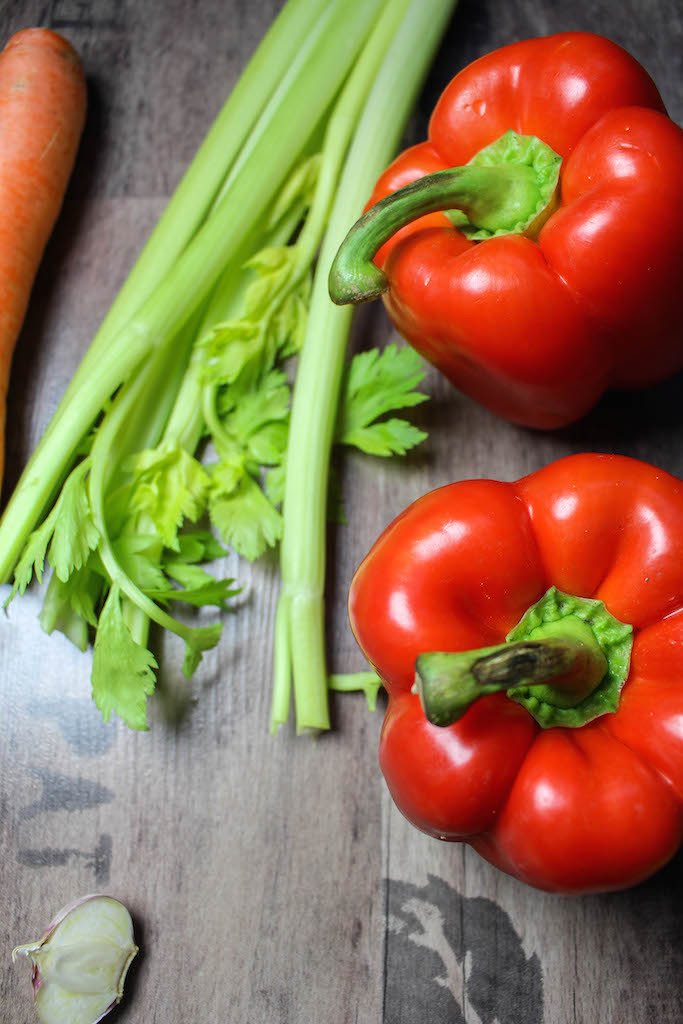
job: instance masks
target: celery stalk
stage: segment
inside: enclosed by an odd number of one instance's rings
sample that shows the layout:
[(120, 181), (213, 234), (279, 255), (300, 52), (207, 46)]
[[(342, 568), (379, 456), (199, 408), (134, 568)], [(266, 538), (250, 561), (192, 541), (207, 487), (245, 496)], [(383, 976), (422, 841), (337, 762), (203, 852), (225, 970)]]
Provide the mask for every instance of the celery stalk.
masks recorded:
[[(302, 264), (311, 248), (317, 248), (330, 213), (330, 206), (357, 122), (390, 43), (409, 6), (409, 0), (396, 0), (386, 7), (333, 112), (325, 134), (320, 179), (311, 213), (303, 230), (300, 242), (303, 252)], [(274, 685), (271, 725), (272, 731), (287, 719), (289, 712), (292, 666), (292, 649), (289, 636), (292, 617), (296, 618), (302, 607), (305, 618), (302, 636), (313, 641), (301, 659), (306, 666), (315, 665), (314, 673), (324, 676), (325, 664), (319, 646), (315, 641), (317, 631), (307, 617), (316, 613), (308, 606), (309, 594), (297, 596), (297, 569), (293, 567), (294, 586), (290, 588), (289, 551), (289, 536), (285, 533), (281, 560), (283, 588), (276, 615), (274, 662)], [(321, 292), (320, 281), (316, 281), (304, 349), (310, 351), (312, 331), (322, 327), (326, 332), (328, 324), (319, 324), (315, 314), (322, 320), (328, 301), (326, 290)], [(305, 727), (322, 722), (321, 729), (329, 727), (325, 690), (318, 690), (318, 709), (307, 707)], [(327, 465), (321, 470), (319, 465), (311, 472), (320, 484), (319, 500), (326, 506)], [(329, 457), (334, 416), (325, 426), (330, 436), (324, 439), (317, 452), (324, 461)], [(324, 563), (302, 571), (302, 576), (324, 580)], [(350, 321), (351, 309), (338, 319), (339, 326)], [(297, 377), (303, 365), (310, 365), (310, 357), (302, 355)], [(303, 456), (303, 448), (297, 445), (294, 465), (298, 454)], [(323, 248), (320, 267), (326, 255)], [(289, 507), (295, 499), (290, 495)], [(341, 375), (340, 370), (335, 407)], [(294, 408), (302, 408), (298, 401)], [(323, 611), (321, 598), (319, 612)]]
[(328, 692), (324, 624), (325, 537), (329, 459), (352, 312), (333, 305), (328, 295), (327, 275), (337, 249), (365, 203), (375, 181), (395, 152), (410, 110), (455, 4), (455, 0), (413, 0), (404, 16), (379, 71), (363, 111), (347, 157), (319, 257), (308, 326), (296, 376), (288, 450), (281, 563), (282, 589), (276, 617), (273, 702), (271, 720), (272, 732), (288, 718), (290, 688), (293, 679), (297, 732), (329, 729)]
[[(28, 537), (65, 474), (77, 448), (110, 396), (139, 367), (151, 350), (179, 331), (204, 301), (228, 263), (249, 244), (262, 213), (275, 199), (279, 189), (338, 91), (381, 8), (381, 0), (332, 0), (323, 6), (322, 26), (316, 34), (316, 44), (301, 62), (293, 60), (296, 71), (278, 97), (277, 111), (271, 110), (268, 130), (261, 132), (225, 195), (177, 256), (139, 308), (135, 299), (126, 298), (110, 321), (114, 325), (96, 339), (95, 354), (87, 354), (21, 478), (0, 522), (0, 581), (6, 581)], [(166, 219), (162, 239), (171, 236), (177, 218), (182, 236), (189, 234), (182, 209)], [(148, 291), (147, 259), (142, 271), (140, 295)], [(194, 168), (194, 177), (201, 179), (202, 168), (211, 162), (208, 154)], [(128, 286), (127, 296), (138, 296), (137, 284)], [(301, 17), (305, 12), (299, 0), (293, 5)]]
[(174, 192), (153, 231), (104, 319), (91, 348), (99, 345), (122, 329), (149, 296), (195, 234), (223, 187), (227, 175), (234, 172), (234, 166), (248, 140), (253, 148), (254, 137), (261, 137), (278, 114), (277, 109), (272, 109), (270, 119), (263, 115), (283, 78), (299, 58), (304, 41), (313, 33), (329, 6), (328, 0), (291, 0), (283, 8), (264, 36), (238, 80)]

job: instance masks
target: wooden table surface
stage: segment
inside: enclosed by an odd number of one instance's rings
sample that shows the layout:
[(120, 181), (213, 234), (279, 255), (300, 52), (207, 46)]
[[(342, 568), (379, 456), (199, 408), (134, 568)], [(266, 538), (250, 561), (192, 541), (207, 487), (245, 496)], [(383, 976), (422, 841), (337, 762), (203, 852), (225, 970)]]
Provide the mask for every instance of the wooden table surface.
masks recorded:
[[(206, 657), (188, 692), (182, 681), (178, 648), (169, 642), (161, 650), (162, 680), (148, 733), (133, 733), (116, 720), (104, 725), (90, 699), (90, 654), (77, 651), (59, 634), (46, 637), (38, 627), (39, 589), (14, 602), (0, 629), (0, 1020), (5, 1024), (34, 1021), (27, 964), (10, 965), (11, 947), (38, 937), (56, 909), (78, 895), (104, 889), (128, 904), (142, 951), (130, 972), (126, 998), (112, 1020), (150, 1024), (419, 1024), (670, 1024), (683, 1019), (683, 860), (680, 856), (650, 881), (622, 894), (572, 898), (543, 894), (497, 872), (466, 847), (439, 843), (416, 832), (393, 807), (379, 772), (376, 753), (383, 705), (370, 714), (360, 694), (334, 697), (332, 732), (312, 742), (285, 726), (273, 739), (268, 732), (273, 620), (278, 584), (274, 558), (250, 565), (228, 557), (226, 568), (248, 586), (239, 613), (226, 617), (221, 646)], [(2, 39), (30, 24), (48, 25), (66, 35), (84, 56), (90, 105), (83, 143), (64, 210), (40, 272), (13, 369), (9, 410), (7, 492), (25, 462), (139, 249), (230, 88), (280, 4), (271, 0), (6, 0), (0, 7)], [(335, 672), (364, 667), (346, 619), (345, 598), (353, 570), (383, 527), (414, 498), (442, 483), (471, 476), (513, 479), (571, 451), (594, 450), (632, 454), (683, 476), (683, 383), (680, 377), (639, 396), (609, 396), (580, 424), (552, 435), (521, 430), (476, 407), (430, 373), (426, 381), (433, 398), (415, 414), (431, 437), (415, 454), (394, 463), (351, 455), (339, 466), (349, 522), (330, 529), (329, 662)], [(515, 39), (567, 29), (599, 30), (632, 51), (658, 82), (673, 119), (683, 121), (681, 7), (673, 0), (582, 0), (560, 5), (548, 0), (461, 0), (412, 120), (407, 140), (423, 138), (430, 108), (448, 79), (472, 58)], [(391, 333), (380, 305), (362, 317), (355, 344), (385, 341)]]

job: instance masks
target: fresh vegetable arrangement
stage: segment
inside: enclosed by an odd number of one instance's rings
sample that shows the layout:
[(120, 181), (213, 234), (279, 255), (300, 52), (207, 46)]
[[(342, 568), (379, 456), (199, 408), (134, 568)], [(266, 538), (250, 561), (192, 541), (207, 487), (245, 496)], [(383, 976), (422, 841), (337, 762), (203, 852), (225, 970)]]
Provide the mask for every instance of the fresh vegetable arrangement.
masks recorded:
[(26, 312), (32, 287), (45, 247), (54, 227), (72, 170), (85, 119), (86, 103), (86, 85), (80, 60), (70, 43), (49, 29), (32, 28), (15, 33), (0, 54), (0, 138), (2, 142), (2, 157), (0, 161), (0, 193), (5, 197), (2, 221), (0, 227), (3, 254), (0, 269), (0, 464), (0, 485), (3, 478), (6, 402), (12, 356)]
[[(382, 455), (405, 452), (425, 434), (386, 413), (424, 400), (415, 388), (423, 376), (420, 361), (408, 347), (361, 354), (349, 367), (344, 364), (351, 314), (330, 304), (326, 284), (329, 263), (381, 170), (399, 145), (400, 134), (454, 4), (437, 0), (289, 0), (268, 32), (207, 136), (86, 354), (7, 505), (0, 526), (0, 581), (14, 580), (10, 600), (52, 568), (40, 621), (45, 631), (60, 629), (84, 650), (94, 634), (92, 695), (105, 720), (114, 712), (135, 729), (147, 727), (147, 697), (154, 689), (157, 661), (148, 641), (151, 622), (177, 635), (185, 644), (184, 672), (191, 677), (206, 650), (218, 643), (222, 623), (203, 624), (190, 614), (194, 605), (228, 610), (238, 588), (233, 579), (215, 578), (205, 567), (228, 547), (252, 560), (283, 537), (283, 593), (277, 628), (273, 726), (288, 718), (292, 665), (298, 728), (326, 728), (328, 679), (323, 652), (324, 535), (330, 450), (334, 440)], [(302, 345), (289, 441), (289, 386), (287, 361)], [(378, 680), (365, 675), (332, 679), (332, 685), (377, 688)]]
[[(0, 520), (0, 581), (12, 584), (8, 607), (35, 580), (46, 585), (41, 625), (93, 650), (92, 695), (105, 720), (115, 713), (132, 729), (146, 729), (157, 667), (156, 625), (184, 641), (186, 677), (220, 639), (220, 615), (205, 619), (205, 608), (231, 613), (241, 584), (209, 569), (230, 550), (251, 561), (280, 544), (281, 589), (275, 627), (271, 731), (289, 720), (293, 695), (298, 732), (328, 729), (328, 690), (364, 689), (370, 704), (383, 684), (389, 699), (380, 742), (380, 765), (395, 803), (408, 820), (433, 838), (466, 843), (497, 868), (545, 891), (580, 893), (620, 889), (646, 879), (676, 853), (683, 837), (683, 483), (646, 464), (613, 456), (574, 455), (513, 483), (471, 479), (443, 487), (414, 503), (386, 529), (356, 572), (348, 599), (352, 627), (372, 671), (330, 676), (325, 651), (325, 532), (336, 498), (330, 464), (334, 444), (379, 456), (402, 455), (426, 436), (399, 412), (425, 402), (423, 357), (487, 407), (511, 420), (545, 429), (568, 423), (587, 411), (607, 388), (648, 385), (683, 365), (677, 322), (681, 261), (683, 143), (647, 74), (609, 41), (579, 32), (513, 45), (459, 74), (436, 108), (429, 141), (406, 152), (385, 173), (455, 0), (288, 0), (218, 118), (98, 332)], [(28, 958), (36, 1010), (45, 1024), (95, 1024), (119, 1004), (137, 948), (129, 911), (110, 897), (93, 894), (61, 910), (40, 940), (14, 948), (11, 959)], [(66, 54), (75, 68), (65, 149), (48, 175), (55, 191), (30, 251), (6, 347), (11, 356), (41, 249), (59, 208), (82, 126), (83, 81), (75, 54)], [(390, 345), (346, 358), (353, 303), (379, 295), (409, 346)], [(51, 151), (51, 137), (35, 135), (40, 154)]]
[(644, 69), (617, 44), (592, 33), (568, 32), (512, 44), (482, 57), (456, 75), (442, 94), (431, 117), (428, 140), (403, 152), (377, 181), (366, 213), (341, 247), (329, 280), (335, 302), (362, 302), (382, 294), (388, 314), (400, 333), (464, 392), (505, 418), (533, 427), (552, 428), (569, 423), (588, 411), (608, 387), (636, 389), (662, 379), (683, 367), (683, 338), (680, 327), (683, 274), (683, 132), (666, 115), (658, 90)]
[(683, 792), (683, 685), (683, 483), (645, 463), (619, 456), (586, 454), (566, 457), (514, 483), (474, 479), (441, 487), (415, 502), (387, 527), (360, 566), (351, 585), (349, 604), (352, 627), (361, 648), (384, 682), (390, 698), (380, 740), (380, 765), (397, 807), (419, 828), (440, 839), (467, 842), (494, 865), (538, 888), (569, 892), (603, 891), (630, 886), (648, 877), (671, 858), (681, 843)]

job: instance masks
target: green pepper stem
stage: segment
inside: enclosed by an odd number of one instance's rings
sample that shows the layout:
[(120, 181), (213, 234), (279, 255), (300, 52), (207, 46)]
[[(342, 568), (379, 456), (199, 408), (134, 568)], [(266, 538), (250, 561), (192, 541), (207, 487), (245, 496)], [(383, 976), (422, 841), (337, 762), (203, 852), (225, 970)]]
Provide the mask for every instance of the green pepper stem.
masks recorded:
[(544, 223), (557, 207), (561, 157), (537, 137), (520, 135), (511, 130), (484, 148), (465, 166), (450, 168), (417, 179), (373, 205), (350, 230), (332, 265), (329, 280), (330, 295), (335, 304), (359, 303), (375, 299), (388, 289), (386, 274), (372, 262), (376, 253), (396, 232), (420, 217), (442, 210), (470, 240), (479, 241), (500, 234), (521, 233), (536, 239)]
[(446, 726), (458, 721), (479, 697), (523, 687), (537, 688), (544, 700), (559, 707), (574, 707), (596, 688), (605, 675), (607, 666), (605, 657), (599, 645), (569, 630), (567, 635), (547, 636), (542, 639), (512, 642), (478, 650), (461, 652), (428, 652), (420, 655), (416, 662), (416, 686), (427, 718), (433, 725)]
[(535, 209), (538, 199), (532, 168), (522, 165), (483, 167), (466, 165), (437, 172), (410, 183), (371, 207), (350, 230), (332, 265), (329, 283), (331, 299), (338, 305), (366, 302), (378, 297), (388, 289), (387, 277), (372, 261), (375, 254), (398, 230), (420, 217), (434, 212), (456, 209), (463, 210), (473, 224), (491, 231), (497, 231), (520, 221), (531, 205)]

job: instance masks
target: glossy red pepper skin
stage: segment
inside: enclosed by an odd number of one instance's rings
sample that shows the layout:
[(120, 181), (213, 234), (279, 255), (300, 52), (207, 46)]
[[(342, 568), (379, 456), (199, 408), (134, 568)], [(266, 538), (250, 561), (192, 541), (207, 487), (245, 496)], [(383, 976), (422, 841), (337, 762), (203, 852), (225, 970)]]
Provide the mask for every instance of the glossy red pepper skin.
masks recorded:
[[(679, 850), (683, 826), (683, 484), (677, 479), (642, 462), (618, 456), (587, 454), (564, 458), (514, 483), (479, 480), (460, 482), (432, 491), (409, 507), (382, 534), (357, 571), (349, 593), (350, 620), (359, 645), (384, 682), (390, 697), (380, 739), (380, 765), (395, 803), (410, 821), (433, 837), (466, 842), (499, 868), (542, 890), (569, 892), (607, 891), (631, 886), (650, 876)], [(552, 584), (565, 593), (602, 599), (613, 616), (635, 628), (630, 672), (617, 710), (576, 729), (540, 729), (526, 710), (502, 694), (481, 698), (458, 722), (445, 728), (430, 725), (412, 688), (416, 656), (432, 650), (454, 651), (496, 645)]]
[(683, 367), (682, 295), (683, 275), (683, 133), (667, 116), (655, 85), (641, 66), (616, 44), (591, 33), (571, 32), (512, 44), (477, 60), (455, 77), (442, 95), (430, 119), (429, 140), (402, 153), (378, 181), (369, 205), (424, 175), (465, 163), (509, 129), (538, 137), (563, 157), (560, 207), (546, 222), (536, 242), (517, 234), (470, 242), (440, 213), (424, 216), (397, 232), (375, 256), (390, 282), (383, 301), (398, 331), (461, 390), (508, 420), (539, 428), (557, 428), (586, 414), (608, 387), (645, 387)]

